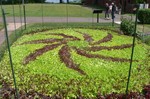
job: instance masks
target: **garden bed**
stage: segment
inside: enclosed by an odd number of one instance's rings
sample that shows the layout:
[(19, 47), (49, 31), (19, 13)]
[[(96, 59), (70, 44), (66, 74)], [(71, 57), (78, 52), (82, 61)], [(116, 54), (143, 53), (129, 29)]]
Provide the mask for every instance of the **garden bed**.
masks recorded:
[[(79, 95), (86, 98), (97, 97), (102, 95), (107, 96), (108, 94), (113, 92), (118, 93), (125, 93), (126, 85), (128, 74), (130, 58), (132, 46), (132, 37), (121, 35), (113, 31), (108, 30), (92, 29), (70, 28), (63, 28), (61, 29), (56, 29), (48, 30), (40, 32), (29, 33), (19, 38), (11, 47), (13, 62), (16, 76), (17, 84), (19, 91), (23, 91), (25, 93), (31, 93), (29, 92), (39, 93), (48, 96), (71, 97), (77, 98)], [(135, 47), (135, 51), (133, 60), (133, 64), (130, 84), (129, 89), (130, 92), (141, 92), (144, 86), (150, 84), (149, 73), (150, 66), (146, 64), (148, 58), (148, 54), (147, 56), (149, 46), (146, 45), (137, 40), (136, 39)], [(12, 82), (11, 72), (9, 63), (8, 52), (6, 51), (4, 56), (0, 64), (1, 68), (0, 72), (0, 76), (1, 82), (7, 82), (11, 88)]]

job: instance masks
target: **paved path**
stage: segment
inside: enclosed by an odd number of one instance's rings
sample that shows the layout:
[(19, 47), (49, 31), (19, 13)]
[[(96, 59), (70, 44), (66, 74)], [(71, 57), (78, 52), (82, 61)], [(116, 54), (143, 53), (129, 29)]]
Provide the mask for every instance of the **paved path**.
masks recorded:
[[(69, 18), (65, 17), (44, 17), (43, 20), (45, 22), (68, 22), (66, 21), (71, 22), (97, 22), (97, 18), (91, 18), (93, 17), (88, 18), (78, 17), (67, 17)], [(38, 23), (42, 22), (42, 17), (27, 17), (26, 20), (27, 23)], [(13, 23), (14, 21), (13, 17), (8, 17), (6, 18), (7, 22), (8, 23)], [(99, 22), (111, 22), (111, 20), (106, 20), (103, 18), (99, 18)], [(16, 19), (15, 17), (16, 23), (21, 23), (21, 21), (20, 17), (16, 17)], [(118, 21), (120, 21), (120, 15), (116, 15), (116, 16), (115, 20)], [(1, 17), (0, 20), (1, 23), (3, 21)], [(22, 19), (22, 23), (24, 21), (23, 17)]]
[[(16, 25), (14, 25), (14, 23), (8, 23), (7, 28), (8, 29), (8, 35), (10, 35), (14, 30), (17, 29), (22, 26), (21, 25), (24, 25), (20, 23), (16, 23)], [(3, 29), (0, 31), (0, 46), (4, 42), (5, 39), (5, 30)], [(16, 27), (15, 27), (16, 26)]]
[[(97, 22), (97, 18), (93, 17), (95, 18), (91, 18), (75, 17), (67, 17), (69, 18), (65, 17), (44, 17), (43, 20), (44, 23), (49, 22), (88, 22), (90, 23)], [(15, 17), (16, 24), (16, 28), (15, 26), (13, 22), (14, 22), (14, 18), (12, 17), (6, 17), (6, 20), (8, 25), (7, 27), (9, 36), (15, 29), (15, 28), (17, 29), (23, 25), (25, 24), (21, 24), (21, 22), (23, 23), (24, 18), (19, 19), (21, 18), (19, 17)], [(27, 16), (26, 21), (28, 24), (33, 23), (40, 23), (42, 22), (42, 18), (40, 17), (28, 17)], [(4, 42), (5, 38), (5, 33), (4, 29), (0, 31), (0, 45)], [(106, 20), (103, 18), (99, 18), (99, 22), (102, 23), (112, 22), (110, 21), (112, 20)], [(115, 21), (116, 23), (120, 23), (120, 15), (116, 15)], [(0, 23), (4, 22), (3, 21), (2, 17), (0, 17)]]

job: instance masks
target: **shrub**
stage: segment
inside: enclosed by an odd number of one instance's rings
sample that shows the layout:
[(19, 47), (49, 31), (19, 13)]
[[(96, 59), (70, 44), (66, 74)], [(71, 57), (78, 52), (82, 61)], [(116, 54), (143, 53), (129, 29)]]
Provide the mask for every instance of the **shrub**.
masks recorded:
[(133, 35), (134, 33), (134, 22), (131, 20), (124, 18), (123, 20), (122, 18), (121, 26), (120, 27), (122, 31), (125, 35)]
[(141, 23), (146, 24), (150, 24), (150, 9), (140, 9), (138, 12), (138, 19)]

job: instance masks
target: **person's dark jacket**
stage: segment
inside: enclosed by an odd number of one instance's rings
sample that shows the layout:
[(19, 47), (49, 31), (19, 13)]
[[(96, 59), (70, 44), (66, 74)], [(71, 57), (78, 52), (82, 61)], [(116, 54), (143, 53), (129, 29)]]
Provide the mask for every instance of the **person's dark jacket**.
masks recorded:
[(116, 6), (114, 5), (112, 5), (112, 12), (115, 13), (116, 11)]
[(108, 13), (109, 10), (109, 6), (105, 6), (107, 7), (105, 8)]
[(115, 5), (112, 5), (112, 12), (111, 10), (112, 19), (116, 18), (115, 17), (116, 7)]

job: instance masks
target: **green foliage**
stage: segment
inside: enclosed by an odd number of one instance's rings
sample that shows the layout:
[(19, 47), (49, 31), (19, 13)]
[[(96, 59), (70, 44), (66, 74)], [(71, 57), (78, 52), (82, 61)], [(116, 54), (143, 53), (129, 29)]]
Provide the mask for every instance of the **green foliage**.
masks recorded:
[(146, 3), (146, 0), (134, 0), (136, 4), (145, 3)]
[(88, 43), (84, 41), (71, 41), (67, 44), (70, 46), (74, 46), (78, 48), (80, 48), (88, 46)]
[(141, 23), (146, 24), (150, 24), (150, 9), (140, 9), (138, 12), (138, 18)]
[(119, 26), (116, 24), (113, 28), (111, 24), (112, 23), (65, 23), (67, 24), (61, 23), (44, 23), (43, 25), (39, 23), (40, 24), (35, 23), (37, 24), (32, 24), (28, 25), (27, 30), (22, 31), (27, 34), (30, 33), (42, 31), (50, 29), (66, 28), (87, 28), (100, 29), (104, 29), (108, 30), (108, 29), (113, 31), (117, 31)]
[[(21, 28), (16, 31), (16, 34), (15, 31), (9, 36), (10, 44), (14, 43), (21, 35), (25, 34), (34, 33), (47, 30), (50, 29), (66, 28), (92, 28), (99, 29), (103, 28), (113, 30), (117, 29), (113, 27), (112, 27), (110, 23), (70, 23), (66, 24), (62, 23), (48, 23), (40, 24), (42, 23), (37, 24), (38, 23), (34, 24), (31, 24), (27, 25), (27, 29), (22, 31), (21, 32)], [(6, 51), (7, 45), (5, 41), (0, 47), (0, 61), (3, 56), (5, 49)], [(117, 24), (116, 26), (118, 27)], [(23, 27), (22, 28), (23, 30)]]
[[(127, 36), (123, 35), (119, 35), (116, 33), (109, 30), (92, 29), (72, 28), (65, 28), (46, 30), (43, 32), (38, 30), (42, 29), (37, 26), (41, 25), (34, 25), (30, 28), (22, 33), (28, 33), (28, 35), (24, 35), (15, 42), (11, 47), (13, 62), (15, 69), (16, 78), (19, 89), (28, 92), (33, 90), (51, 96), (55, 94), (61, 95), (66, 98), (77, 98), (77, 95), (81, 94), (87, 98), (93, 97), (94, 99), (99, 91), (104, 95), (113, 92), (124, 93), (126, 85), (128, 70), (129, 62), (114, 62), (101, 59), (92, 58), (88, 58), (83, 56), (78, 55), (73, 49), (71, 52), (71, 56), (74, 62), (80, 65), (80, 68), (85, 71), (88, 75), (81, 75), (77, 72), (73, 70), (66, 67), (64, 63), (61, 62), (58, 53), (61, 46), (44, 54), (40, 56), (35, 60), (26, 65), (23, 65), (22, 62), (25, 57), (26, 56), (37, 49), (42, 48), (45, 44), (33, 44), (19, 45), (24, 42), (41, 39), (52, 38), (62, 38), (57, 36), (51, 35), (46, 35), (44, 34), (59, 33), (63, 33), (67, 35), (71, 35), (79, 38), (84, 42), (75, 42), (74, 44), (72, 40), (69, 44), (69, 46), (75, 45), (80, 48), (87, 46), (82, 35), (75, 32), (76, 31), (80, 31), (84, 33), (88, 33), (93, 39), (97, 41), (105, 37), (109, 33), (113, 34), (113, 39), (108, 42), (104, 42), (102, 46), (113, 46), (125, 44), (132, 44), (132, 37)], [(134, 59), (141, 60), (138, 62), (133, 62), (133, 68), (130, 86), (130, 91), (141, 91), (142, 87), (150, 82), (148, 69), (146, 69), (150, 67), (149, 65), (142, 65), (145, 63), (145, 59), (147, 59), (147, 48), (149, 47), (136, 40)], [(12, 83), (11, 69), (9, 63), (8, 52), (6, 51), (4, 56), (0, 64), (1, 69), (0, 70), (0, 79), (4, 79)], [(116, 51), (114, 50), (107, 51), (109, 50), (97, 51), (99, 52), (92, 52), (96, 54), (101, 54), (107, 56), (126, 58), (130, 58), (131, 48), (119, 50)], [(49, 25), (47, 23), (47, 27), (43, 27), (47, 29)], [(76, 24), (72, 24), (73, 27)], [(38, 29), (36, 31), (36, 26)], [(55, 26), (56, 24), (51, 25)], [(34, 32), (31, 31), (34, 30)]]
[(134, 33), (134, 22), (131, 20), (125, 18), (123, 19), (122, 20), (120, 27), (120, 28), (125, 35), (133, 35)]

